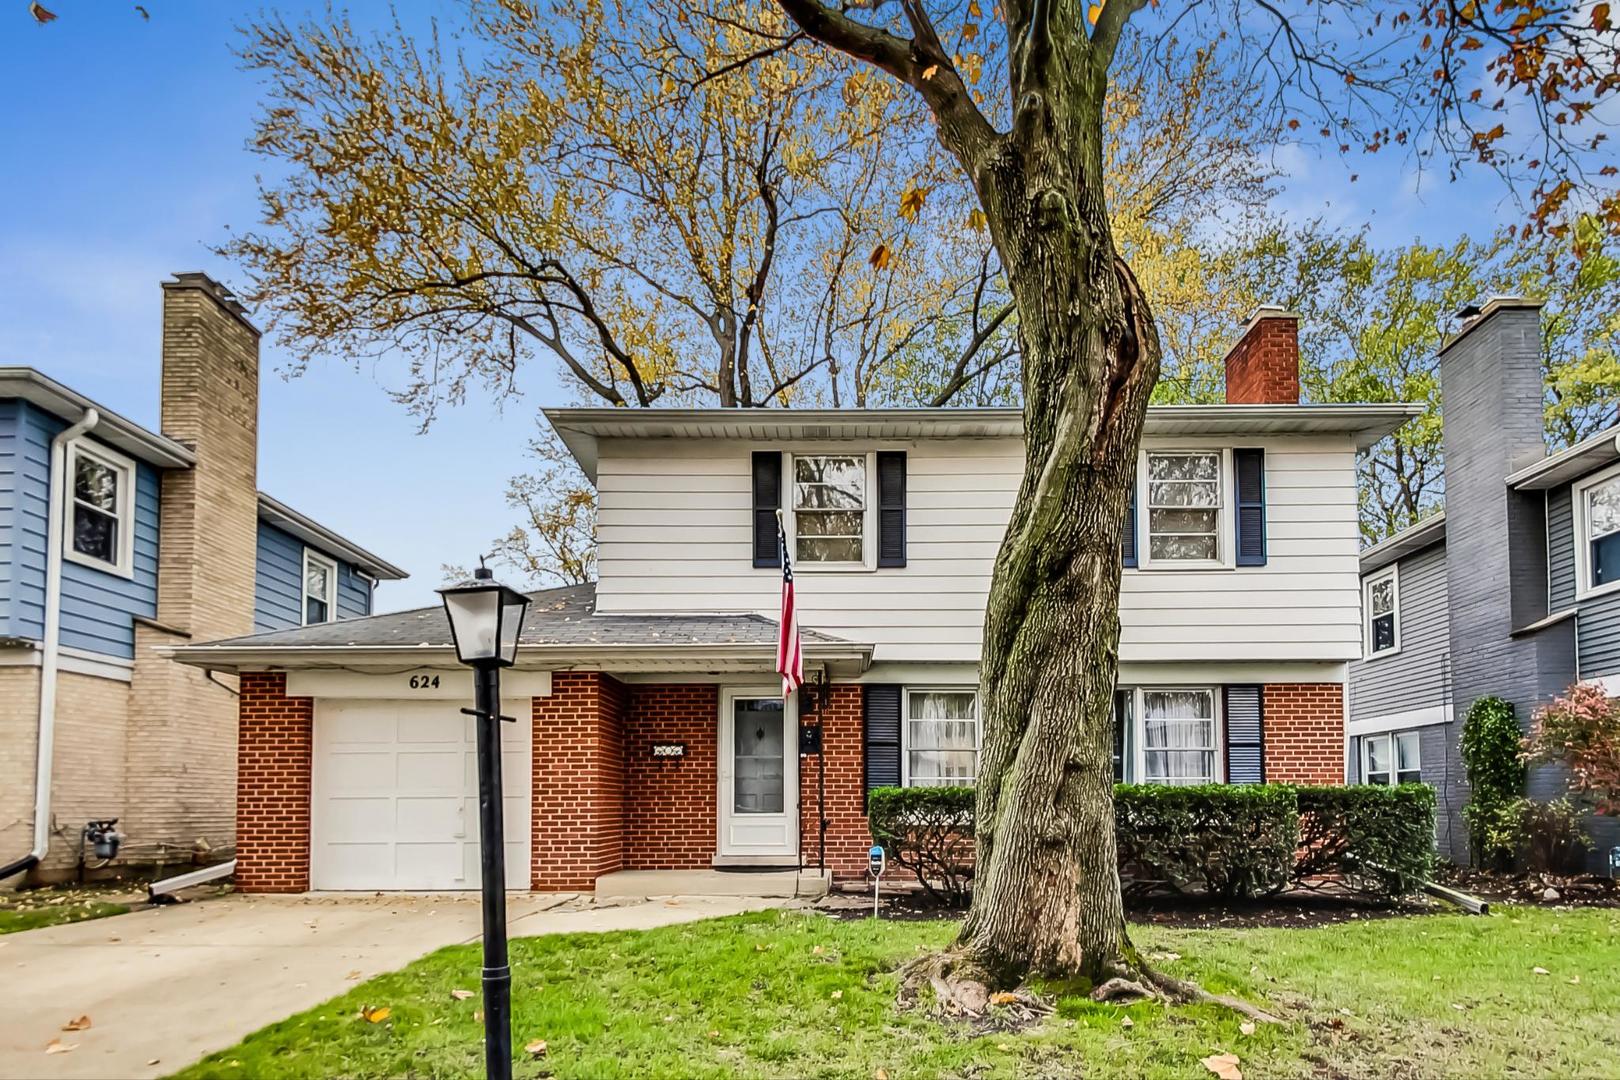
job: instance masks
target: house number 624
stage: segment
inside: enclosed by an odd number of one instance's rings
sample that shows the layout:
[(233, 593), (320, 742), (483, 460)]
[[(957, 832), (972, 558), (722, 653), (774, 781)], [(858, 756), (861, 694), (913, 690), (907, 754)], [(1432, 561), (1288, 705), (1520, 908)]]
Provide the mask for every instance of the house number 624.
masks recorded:
[(438, 689), (440, 685), (440, 675), (411, 675), (408, 684), (411, 689)]

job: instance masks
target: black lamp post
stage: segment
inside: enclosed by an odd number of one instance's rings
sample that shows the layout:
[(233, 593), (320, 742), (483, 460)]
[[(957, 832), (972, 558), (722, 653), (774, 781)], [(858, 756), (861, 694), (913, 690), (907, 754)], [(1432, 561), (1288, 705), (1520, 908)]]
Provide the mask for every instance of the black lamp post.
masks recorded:
[(485, 1019), (486, 1076), (493, 1080), (510, 1080), (512, 1073), (510, 1006), (510, 972), (507, 949), (502, 775), (501, 770), (499, 669), (514, 664), (520, 630), (529, 602), (521, 593), (495, 581), (491, 572), (481, 565), (471, 579), (440, 589), (458, 658), (474, 670), (475, 708), (461, 711), (476, 717), (479, 782), (483, 936), (482, 984)]

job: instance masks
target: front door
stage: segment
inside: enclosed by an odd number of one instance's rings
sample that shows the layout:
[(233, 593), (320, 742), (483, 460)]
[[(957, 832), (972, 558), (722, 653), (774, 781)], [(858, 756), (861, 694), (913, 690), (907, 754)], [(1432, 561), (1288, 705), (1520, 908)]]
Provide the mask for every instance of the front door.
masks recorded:
[(721, 693), (719, 805), (719, 853), (721, 860), (745, 863), (780, 863), (796, 861), (798, 851), (798, 739), (796, 709), (768, 691), (729, 689)]

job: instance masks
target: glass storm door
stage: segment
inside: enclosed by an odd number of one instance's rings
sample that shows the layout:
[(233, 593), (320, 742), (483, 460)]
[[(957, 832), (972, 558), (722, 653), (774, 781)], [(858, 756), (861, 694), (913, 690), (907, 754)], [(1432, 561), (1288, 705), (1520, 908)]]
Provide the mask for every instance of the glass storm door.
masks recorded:
[(798, 758), (796, 711), (768, 692), (729, 690), (722, 692), (720, 726), (719, 854), (722, 860), (772, 862), (790, 861), (797, 856)]

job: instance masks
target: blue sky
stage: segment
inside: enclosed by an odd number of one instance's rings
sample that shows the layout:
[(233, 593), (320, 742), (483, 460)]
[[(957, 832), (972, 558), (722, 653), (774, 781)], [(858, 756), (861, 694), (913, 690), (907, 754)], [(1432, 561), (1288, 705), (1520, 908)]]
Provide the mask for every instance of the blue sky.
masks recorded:
[[(208, 248), (256, 219), (254, 175), (263, 163), (245, 149), (259, 92), (253, 77), (239, 70), (231, 51), (237, 25), (270, 6), (296, 19), (314, 5), (148, 0), (149, 22), (120, 0), (45, 0), (59, 21), (35, 27), (24, 0), (7, 0), (0, 18), (0, 141), (6, 164), (0, 171), (0, 364), (30, 364), (140, 423), (157, 424), (160, 281), (177, 270), (204, 270), (229, 284), (242, 275)], [(555, 374), (543, 360), (520, 373), (521, 397), (501, 404), (476, 396), (441, 417), (427, 434), (385, 392), (401, 375), (386, 359), (359, 368), (335, 357), (295, 380), (280, 375), (287, 356), (267, 337), (262, 360), (260, 487), (412, 572), (412, 579), (380, 587), (380, 610), (431, 603), (442, 562), (468, 563), (513, 521), (502, 497), (507, 478), (521, 469), (537, 406), (564, 400)], [(1283, 148), (1277, 159), (1289, 175), (1275, 208), (1284, 215), (1370, 229), (1378, 243), (1445, 242), (1466, 231), (1485, 236), (1512, 213), (1490, 183), (1447, 186), (1443, 173), (1418, 185), (1408, 162), (1394, 158), (1354, 163), (1361, 179), (1352, 185), (1346, 165), (1298, 148)], [(347, 8), (360, 28), (389, 18), (384, 3), (354, 3)], [(411, 21), (456, 9), (456, 3), (401, 3)]]

